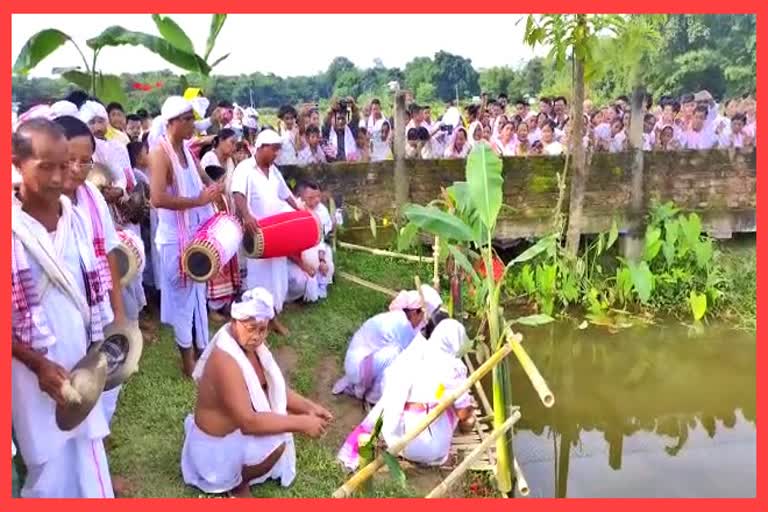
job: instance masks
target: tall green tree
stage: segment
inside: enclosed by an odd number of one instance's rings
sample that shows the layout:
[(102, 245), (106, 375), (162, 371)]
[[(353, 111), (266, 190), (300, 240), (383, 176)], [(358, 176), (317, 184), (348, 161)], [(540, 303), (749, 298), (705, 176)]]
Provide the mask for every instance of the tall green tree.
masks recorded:
[(436, 70), (435, 81), (435, 85), (437, 89), (437, 95), (441, 100), (446, 101), (455, 98), (457, 89), (460, 93), (468, 92), (470, 95), (480, 94), (479, 77), (478, 72), (474, 69), (470, 60), (444, 51), (440, 51), (435, 55), (434, 62)]

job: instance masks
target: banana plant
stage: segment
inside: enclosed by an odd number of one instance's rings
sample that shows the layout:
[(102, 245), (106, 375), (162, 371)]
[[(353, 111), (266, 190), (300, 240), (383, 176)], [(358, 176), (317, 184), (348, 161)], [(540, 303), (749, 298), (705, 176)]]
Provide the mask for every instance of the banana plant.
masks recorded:
[[(445, 191), (442, 197), (425, 206), (410, 204), (405, 207), (404, 213), (409, 222), (401, 232), (412, 240), (418, 230), (440, 237), (454, 261), (471, 280), (476, 291), (476, 303), (480, 305), (478, 312), (482, 322), (488, 329), (488, 344), (492, 353), (501, 347), (513, 323), (535, 325), (552, 321), (545, 315), (538, 315), (534, 318), (519, 318), (512, 321), (505, 320), (499, 302), (506, 275), (512, 266), (531, 259), (546, 250), (555, 251), (556, 238), (552, 236), (544, 238), (506, 265), (500, 278), (491, 270), (497, 257), (492, 245), (498, 216), (502, 206), (502, 161), (487, 144), (477, 144), (468, 156), (466, 166), (466, 181), (455, 183)], [(493, 385), (494, 426), (498, 429), (507, 419), (512, 405), (512, 399), (509, 362), (506, 358), (494, 370), (492, 375)], [(509, 493), (512, 488), (512, 432), (508, 433), (497, 441), (497, 483), (500, 492)], [(478, 273), (471, 260), (479, 260), (487, 271)]]
[(227, 18), (227, 14), (213, 14), (203, 57), (197, 54), (191, 40), (171, 17), (154, 14), (152, 18), (161, 36), (132, 31), (119, 26), (109, 27), (96, 37), (87, 40), (86, 44), (92, 51), (90, 60), (69, 34), (53, 28), (45, 29), (31, 36), (24, 45), (13, 66), (13, 73), (25, 76), (35, 68), (46, 58), (63, 45), (70, 43), (74, 46), (82, 60), (82, 69), (69, 70), (62, 74), (63, 78), (94, 95), (104, 102), (116, 101), (124, 102), (126, 97), (120, 76), (105, 74), (98, 70), (97, 63), (98, 57), (105, 48), (126, 45), (141, 46), (163, 58), (167, 62), (188, 72), (197, 74), (206, 79), (214, 68), (230, 55), (226, 54), (211, 62), (209, 60), (217, 38)]

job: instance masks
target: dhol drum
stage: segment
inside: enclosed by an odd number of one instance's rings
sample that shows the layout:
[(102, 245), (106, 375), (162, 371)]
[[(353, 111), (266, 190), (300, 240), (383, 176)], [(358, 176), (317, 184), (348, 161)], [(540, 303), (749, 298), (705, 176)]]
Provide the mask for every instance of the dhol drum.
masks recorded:
[(254, 237), (247, 231), (243, 237), (243, 248), (246, 256), (253, 259), (266, 258), (284, 257), (299, 253), (318, 244), (322, 239), (322, 229), (318, 218), (309, 211), (301, 210), (281, 213), (259, 220), (259, 229)]
[(145, 265), (145, 257), (144, 246), (140, 236), (129, 230), (119, 230), (117, 233), (120, 243), (116, 249), (118, 272), (120, 279), (120, 286), (124, 287), (134, 279), (137, 274), (143, 273)]
[(227, 264), (237, 253), (243, 237), (243, 229), (237, 218), (225, 212), (218, 212), (201, 226), (185, 250), (182, 256), (182, 266), (185, 273), (193, 280), (197, 282), (206, 282), (218, 274), (223, 266)]

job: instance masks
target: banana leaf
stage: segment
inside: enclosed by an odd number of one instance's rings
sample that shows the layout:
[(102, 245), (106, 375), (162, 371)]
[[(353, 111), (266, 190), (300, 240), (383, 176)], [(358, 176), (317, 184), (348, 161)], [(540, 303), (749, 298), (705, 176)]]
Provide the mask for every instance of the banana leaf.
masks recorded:
[(22, 48), (13, 66), (13, 73), (25, 76), (39, 64), (43, 60), (61, 46), (72, 39), (67, 34), (56, 29), (45, 29), (35, 34), (29, 38)]

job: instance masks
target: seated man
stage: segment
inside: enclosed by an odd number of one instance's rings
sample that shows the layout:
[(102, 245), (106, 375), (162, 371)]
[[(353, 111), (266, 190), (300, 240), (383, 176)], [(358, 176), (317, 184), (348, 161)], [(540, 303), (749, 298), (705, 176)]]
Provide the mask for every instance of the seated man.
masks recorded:
[[(371, 433), (378, 418), (383, 417), (381, 436), (387, 444), (392, 444), (420, 423), (426, 414), (435, 407), (446, 393), (451, 393), (462, 386), (467, 377), (467, 368), (457, 356), (466, 337), (465, 329), (457, 320), (446, 319), (438, 323), (428, 340), (420, 335), (394, 360), (384, 373), (382, 397), (360, 425), (348, 436), (338, 455), (339, 460), (351, 471), (357, 468), (359, 447)], [(441, 465), (447, 460), (454, 431), (458, 424), (464, 432), (471, 430), (474, 419), (469, 393), (464, 393), (427, 428), (406, 446), (401, 455), (410, 461), (430, 465)]]
[(401, 291), (389, 306), (389, 311), (375, 316), (367, 320), (352, 337), (345, 358), (345, 375), (334, 384), (333, 394), (344, 393), (375, 404), (381, 396), (381, 381), (384, 371), (400, 352), (406, 348), (426, 324), (425, 314), (431, 317), (441, 304), (440, 298), (436, 291), (427, 285), (422, 285), (422, 290)]
[(314, 438), (321, 437), (332, 418), (330, 412), (288, 388), (280, 370), (264, 342), (268, 331), (268, 323), (274, 315), (274, 304), (270, 293), (261, 287), (244, 292), (242, 299), (231, 306), (232, 321), (222, 327), (207, 346), (193, 373), (198, 389), (195, 411), (185, 419), (185, 439), (181, 459), (182, 474), (185, 482), (209, 493), (229, 492), (238, 497), (250, 497), (250, 486), (272, 479), (279, 479), (282, 486), (290, 486), (296, 474), (293, 433), (302, 433)]
[[(327, 289), (332, 280), (334, 271), (332, 247), (323, 239), (318, 245), (288, 259), (288, 287), (287, 300), (291, 302), (302, 300), (306, 302), (313, 302), (327, 297)], [(305, 208), (317, 216), (320, 222), (324, 239), (333, 231), (335, 226), (328, 210), (321, 201), (321, 191), (319, 185), (314, 182), (303, 182), (299, 186), (297, 191)]]

